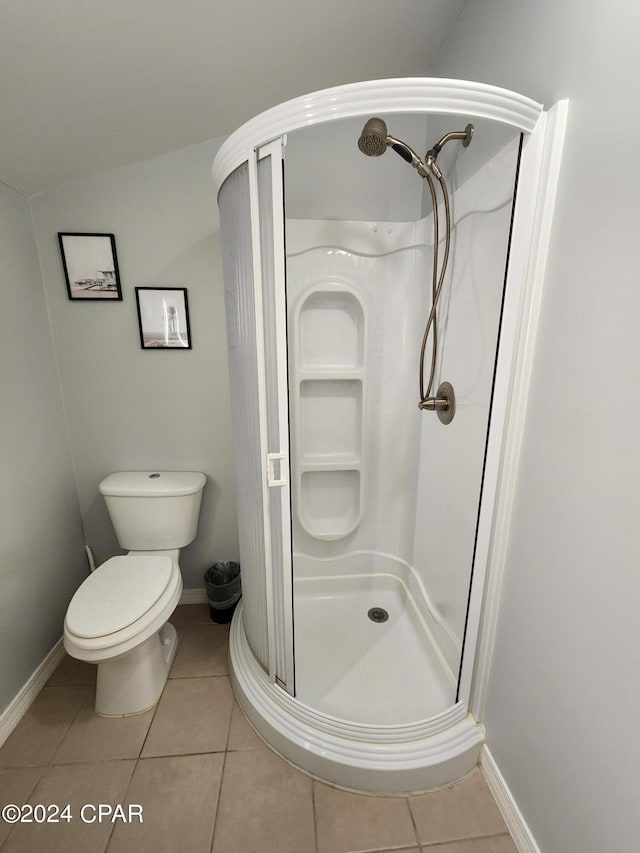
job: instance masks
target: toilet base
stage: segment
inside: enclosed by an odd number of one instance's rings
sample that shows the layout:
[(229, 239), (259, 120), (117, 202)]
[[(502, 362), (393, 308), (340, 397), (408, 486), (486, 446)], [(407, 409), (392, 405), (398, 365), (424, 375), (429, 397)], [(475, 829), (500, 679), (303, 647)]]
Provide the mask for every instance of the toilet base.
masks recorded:
[(110, 717), (140, 714), (154, 706), (160, 697), (176, 652), (178, 639), (176, 629), (171, 623), (166, 622), (160, 630), (131, 651), (115, 659), (98, 663), (95, 710), (98, 715)]

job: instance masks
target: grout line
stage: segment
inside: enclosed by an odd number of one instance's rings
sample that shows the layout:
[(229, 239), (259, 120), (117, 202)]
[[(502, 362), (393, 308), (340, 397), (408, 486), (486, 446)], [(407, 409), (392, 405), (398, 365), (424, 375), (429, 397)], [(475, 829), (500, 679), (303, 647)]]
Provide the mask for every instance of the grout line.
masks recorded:
[(220, 778), (220, 782), (214, 811), (212, 828), (211, 833), (210, 851), (212, 852), (215, 841), (215, 835), (216, 833), (218, 816), (222, 797), (222, 791), (224, 783), (227, 760), (227, 753), (225, 750)]
[[(135, 761), (132, 771), (120, 801), (123, 804), (128, 802), (128, 797), (132, 782), (139, 764), (139, 756)], [(116, 827), (116, 823), (113, 823), (110, 831), (107, 837), (103, 852), (103, 853), (107, 853), (109, 847)]]
[[(38, 785), (42, 780), (47, 769), (48, 769), (49, 765), (41, 765), (36, 767), (20, 768), (0, 768), (2, 770), (36, 769), (40, 771), (34, 783), (29, 792), (23, 799), (23, 803), (28, 803), (32, 797)], [(0, 851), (4, 849), (15, 829), (12, 825), (4, 840), (0, 845)]]
[[(148, 727), (138, 752), (138, 760), (142, 757), (142, 753), (149, 737), (150, 732), (156, 717), (161, 701), (164, 696), (169, 680), (169, 674), (168, 674), (161, 693), (153, 708), (153, 713)], [(169, 673), (174, 665), (179, 651), (182, 638), (178, 635), (175, 654)]]
[(360, 849), (356, 851), (348, 851), (348, 853), (406, 853), (406, 851), (414, 851), (417, 849), (422, 850), (420, 843), (408, 845), (405, 844), (397, 847), (374, 848)]
[[(218, 815), (220, 808), (220, 804), (222, 796), (222, 791), (225, 777), (225, 773), (227, 761), (228, 751), (225, 749), (220, 778), (220, 782), (214, 811), (212, 828), (211, 833), (210, 851), (212, 852), (215, 840), (215, 836), (217, 825)], [(229, 734), (231, 727), (229, 724)], [(229, 737), (228, 733), (227, 744)]]
[(472, 842), (505, 837), (511, 837), (508, 832), (503, 832), (501, 833), (493, 833), (488, 835), (470, 836), (462, 838), (452, 839), (430, 843), (422, 843), (422, 847), (423, 853), (427, 853), (432, 850), (437, 853), (437, 849), (447, 845), (456, 844), (463, 842)]
[(220, 775), (220, 781), (214, 810), (213, 811), (213, 820), (211, 828), (211, 834), (210, 851), (213, 851), (213, 847), (215, 838), (215, 834), (221, 798), (223, 782), (225, 774), (225, 770), (227, 761), (227, 753), (225, 750)]
[(222, 678), (229, 678), (229, 673), (219, 673), (221, 674), (193, 675), (187, 675), (173, 676), (166, 681), (180, 681), (190, 679), (199, 679)]
[(315, 789), (317, 782), (313, 777), (311, 781), (312, 814), (314, 835), (314, 841), (315, 853), (319, 853), (318, 829), (318, 825), (316, 807)]
[(213, 847), (215, 840), (215, 835), (219, 810), (221, 801), (222, 789), (224, 782), (227, 759), (229, 752), (229, 746), (231, 731), (233, 714), (235, 699), (233, 698), (230, 706), (229, 715), (227, 735), (225, 746), (223, 761), (220, 778), (220, 782), (214, 811), (211, 835), (210, 851), (213, 851)]
[(405, 798), (413, 827), (416, 841), (418, 847), (422, 852), (422, 847), (418, 832), (416, 821), (412, 811), (410, 801), (410, 797), (408, 796)]

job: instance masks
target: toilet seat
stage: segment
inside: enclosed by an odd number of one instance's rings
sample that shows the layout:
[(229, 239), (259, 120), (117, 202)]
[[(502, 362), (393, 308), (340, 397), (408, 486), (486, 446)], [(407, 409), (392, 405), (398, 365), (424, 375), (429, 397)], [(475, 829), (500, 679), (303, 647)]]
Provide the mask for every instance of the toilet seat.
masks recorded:
[[(160, 629), (167, 620), (179, 602), (182, 591), (182, 579), (177, 561), (165, 553), (147, 556), (133, 555), (111, 558), (87, 578), (75, 594), (68, 608), (64, 624), (64, 645), (69, 654), (81, 660), (97, 663), (124, 655)], [(142, 593), (143, 597), (124, 606), (124, 600), (128, 595), (133, 598), (132, 590), (140, 588), (137, 581), (122, 580), (122, 584), (114, 596), (115, 588), (110, 589), (114, 600), (112, 608), (108, 600), (104, 600), (99, 622), (94, 629), (87, 623), (86, 614), (81, 615), (81, 610), (85, 603), (89, 612), (100, 612), (91, 590), (95, 588), (97, 595), (103, 589), (103, 577), (111, 577), (110, 565), (113, 560), (123, 561), (122, 575), (125, 579), (137, 573), (142, 564), (131, 565), (130, 561), (151, 560), (160, 570), (161, 580), (152, 578), (142, 569), (148, 580), (149, 588)], [(98, 581), (90, 582), (103, 568), (105, 569)], [(130, 621), (131, 614), (136, 612), (137, 616)], [(96, 633), (106, 628), (107, 633)], [(167, 575), (166, 569), (167, 561), (169, 570)]]
[(75, 593), (68, 607), (66, 618), (68, 629), (77, 637), (90, 639), (110, 635), (127, 627), (142, 617), (159, 599), (169, 584), (173, 562), (169, 556), (153, 556), (120, 556), (112, 557), (95, 570), (82, 584)]

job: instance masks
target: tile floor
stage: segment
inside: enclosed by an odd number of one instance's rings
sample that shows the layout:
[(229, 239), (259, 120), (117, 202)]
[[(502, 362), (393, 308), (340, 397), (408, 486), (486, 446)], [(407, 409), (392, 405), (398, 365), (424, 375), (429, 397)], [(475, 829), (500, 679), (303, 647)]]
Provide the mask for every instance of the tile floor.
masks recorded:
[[(232, 694), (228, 674), (228, 627), (211, 623), (207, 605), (179, 606), (173, 618), (180, 635), (180, 645), (166, 688), (156, 708), (144, 714), (122, 719), (102, 719), (93, 713), (95, 667), (65, 658), (0, 751), (0, 804), (70, 805), (70, 821), (9, 824), (0, 821), (0, 853), (104, 853), (184, 851), (190, 853), (348, 853), (366, 851), (401, 851), (405, 853), (518, 853), (479, 770), (457, 785), (423, 795), (389, 798), (348, 793), (314, 780), (296, 770), (268, 749), (247, 723)], [(98, 804), (123, 805), (123, 817), (131, 804), (133, 822), (98, 818)], [(136, 806), (142, 806), (142, 824), (138, 819)]]

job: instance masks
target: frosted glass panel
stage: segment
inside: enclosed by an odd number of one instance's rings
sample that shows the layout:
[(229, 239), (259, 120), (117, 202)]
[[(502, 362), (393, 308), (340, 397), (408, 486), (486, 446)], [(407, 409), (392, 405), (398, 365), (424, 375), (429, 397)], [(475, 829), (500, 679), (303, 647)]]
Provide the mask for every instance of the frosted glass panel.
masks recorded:
[[(282, 288), (282, 282), (276, 282), (274, 234), (274, 213), (272, 175), (272, 157), (268, 155), (259, 160), (257, 166), (262, 288), (263, 327), (266, 391), (267, 437), (267, 452), (272, 453), (287, 452), (289, 436), (280, 434), (279, 415), (279, 405), (286, 405), (286, 400), (280, 400), (278, 364), (278, 349), (285, 344), (277, 335), (277, 288)], [(290, 557), (284, 553), (284, 547), (290, 548), (289, 540), (283, 544), (283, 517), (281, 487), (268, 490), (269, 512), (269, 545), (272, 570), (271, 574), (273, 594), (273, 644), (272, 657), (275, 677), (292, 691), (292, 672), (288, 674), (286, 632), (287, 620), (291, 618), (291, 599), (286, 594), (286, 580), (283, 572), (289, 571)], [(288, 481), (288, 471), (280, 470), (279, 477)], [(280, 464), (286, 468), (286, 460)]]
[(257, 404), (259, 384), (257, 364), (256, 324), (250, 210), (248, 164), (244, 164), (231, 174), (221, 187), (219, 198), (227, 331), (232, 414), (234, 427), (238, 514), (245, 631), (250, 646), (256, 658), (264, 668), (268, 670), (268, 637), (266, 603), (266, 591), (262, 480), (256, 473), (262, 471), (259, 416)]

